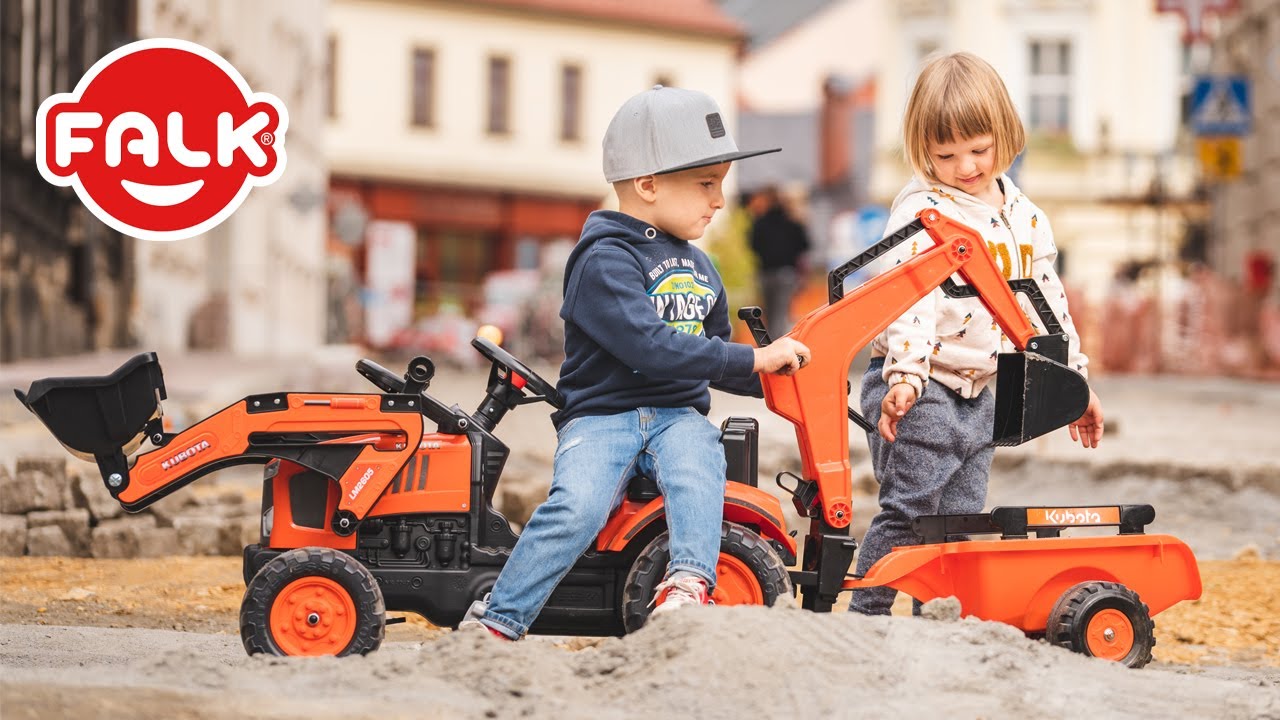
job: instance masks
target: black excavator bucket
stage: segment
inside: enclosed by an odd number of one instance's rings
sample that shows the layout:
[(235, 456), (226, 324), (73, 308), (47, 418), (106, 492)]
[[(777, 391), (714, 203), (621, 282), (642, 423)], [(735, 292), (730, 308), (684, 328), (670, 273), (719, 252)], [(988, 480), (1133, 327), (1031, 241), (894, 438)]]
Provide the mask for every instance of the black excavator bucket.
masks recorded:
[(136, 355), (107, 376), (50, 378), (34, 381), (25, 394), (15, 388), (16, 397), (45, 424), (58, 441), (80, 458), (92, 461), (121, 454), (130, 455), (140, 444), (150, 421), (160, 416), (160, 401), (167, 397), (162, 373), (156, 353), (149, 352)]
[(1061, 363), (1034, 352), (1001, 353), (998, 359), (993, 437), (993, 444), (999, 446), (1014, 446), (1067, 425), (1080, 417), (1088, 406), (1089, 390), (1087, 382), (1081, 374)]

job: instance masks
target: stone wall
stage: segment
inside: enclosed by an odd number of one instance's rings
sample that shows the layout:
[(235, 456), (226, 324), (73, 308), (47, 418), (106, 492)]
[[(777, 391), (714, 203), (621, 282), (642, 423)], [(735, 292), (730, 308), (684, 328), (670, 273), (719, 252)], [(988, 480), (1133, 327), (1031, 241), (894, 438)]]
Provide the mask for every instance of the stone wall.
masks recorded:
[(233, 489), (214, 495), (180, 491), (135, 514), (128, 513), (109, 495), (94, 466), (74, 459), (43, 457), (20, 457), (12, 467), (0, 463), (0, 556), (60, 556), (106, 558), (156, 557), (172, 555), (240, 555), (244, 546), (260, 541), (260, 508)]

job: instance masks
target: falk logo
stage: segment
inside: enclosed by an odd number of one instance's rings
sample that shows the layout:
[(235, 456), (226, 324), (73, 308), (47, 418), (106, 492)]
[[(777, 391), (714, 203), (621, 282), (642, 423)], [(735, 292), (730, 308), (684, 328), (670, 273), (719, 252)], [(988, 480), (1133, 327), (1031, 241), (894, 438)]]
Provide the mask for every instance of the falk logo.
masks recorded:
[(42, 103), (37, 114), (37, 165), (43, 177), (56, 186), (73, 187), (84, 204), (103, 222), (122, 233), (148, 240), (178, 240), (206, 232), (226, 219), (239, 207), (252, 188), (268, 185), (280, 177), (286, 165), (285, 138), (289, 120), (285, 106), (275, 95), (252, 92), (243, 77), (221, 56), (195, 43), (172, 39), (147, 39), (123, 46), (94, 63), (72, 92), (53, 95)]

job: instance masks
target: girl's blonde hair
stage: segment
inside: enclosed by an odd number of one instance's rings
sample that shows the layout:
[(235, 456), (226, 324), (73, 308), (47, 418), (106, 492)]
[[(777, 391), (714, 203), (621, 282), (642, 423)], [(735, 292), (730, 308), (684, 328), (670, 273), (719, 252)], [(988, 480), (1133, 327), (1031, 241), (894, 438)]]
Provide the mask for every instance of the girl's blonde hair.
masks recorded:
[(994, 68), (984, 60), (970, 53), (959, 52), (932, 60), (922, 69), (907, 105), (904, 121), (905, 153), (916, 174), (931, 182), (937, 182), (929, 152), (929, 143), (942, 144), (989, 134), (993, 137), (995, 175), (1006, 172), (1025, 145), (1025, 131), (1004, 83)]

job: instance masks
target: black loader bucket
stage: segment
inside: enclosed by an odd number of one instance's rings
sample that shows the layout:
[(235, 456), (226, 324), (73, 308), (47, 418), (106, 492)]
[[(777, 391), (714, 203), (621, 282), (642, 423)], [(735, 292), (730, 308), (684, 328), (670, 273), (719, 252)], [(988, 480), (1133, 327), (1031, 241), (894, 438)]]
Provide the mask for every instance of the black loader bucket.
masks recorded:
[(999, 446), (1014, 446), (1067, 425), (1080, 417), (1088, 406), (1089, 388), (1084, 376), (1067, 366), (1034, 352), (1000, 353), (998, 360), (993, 437), (993, 444)]
[(107, 376), (50, 378), (34, 381), (25, 394), (15, 388), (17, 398), (45, 424), (58, 441), (80, 458), (91, 461), (131, 454), (142, 442), (149, 422), (161, 415), (160, 401), (167, 396), (157, 354), (150, 352), (134, 356)]

